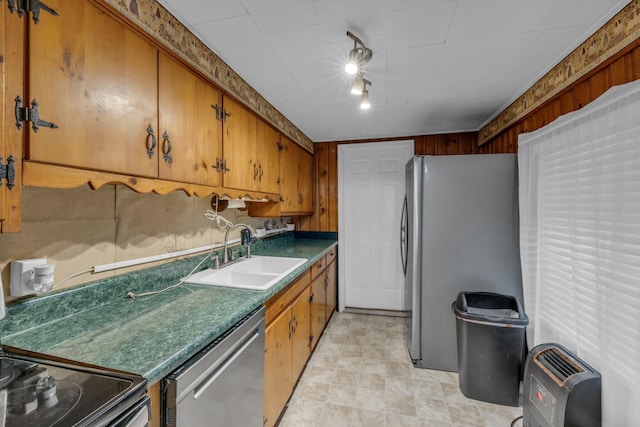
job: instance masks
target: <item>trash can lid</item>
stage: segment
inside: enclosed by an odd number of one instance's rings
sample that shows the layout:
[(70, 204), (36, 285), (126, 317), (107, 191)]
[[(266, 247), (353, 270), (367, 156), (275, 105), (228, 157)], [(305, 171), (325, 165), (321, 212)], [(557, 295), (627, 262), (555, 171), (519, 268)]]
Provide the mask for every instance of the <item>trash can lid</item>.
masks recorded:
[(507, 324), (522, 325), (528, 324), (528, 318), (517, 301), (513, 296), (489, 292), (460, 292), (457, 297), (456, 301), (452, 302), (452, 310), (459, 318), (481, 321)]

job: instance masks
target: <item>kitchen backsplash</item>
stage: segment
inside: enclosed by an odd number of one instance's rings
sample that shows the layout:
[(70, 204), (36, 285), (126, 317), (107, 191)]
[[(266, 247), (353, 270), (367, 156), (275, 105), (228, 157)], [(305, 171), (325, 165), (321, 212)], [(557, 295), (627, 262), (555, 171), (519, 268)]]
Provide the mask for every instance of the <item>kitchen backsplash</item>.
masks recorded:
[[(180, 191), (161, 196), (153, 193), (140, 194), (121, 186), (106, 186), (96, 190), (85, 187), (61, 190), (23, 187), (23, 231), (19, 233), (0, 234), (0, 266), (5, 294), (8, 300), (10, 261), (41, 257), (56, 265), (55, 278), (57, 282), (70, 275), (99, 265), (198, 247), (224, 241), (224, 232), (208, 221), (203, 215), (210, 206), (210, 198), (190, 197)], [(154, 265), (145, 265), (96, 274), (85, 274), (67, 281), (59, 286), (63, 288)], [(227, 208), (221, 215), (233, 222), (244, 222), (256, 227), (263, 227), (266, 219), (248, 217), (245, 212)], [(239, 230), (233, 230), (232, 238), (239, 237)], [(277, 225), (287, 220), (276, 219)]]

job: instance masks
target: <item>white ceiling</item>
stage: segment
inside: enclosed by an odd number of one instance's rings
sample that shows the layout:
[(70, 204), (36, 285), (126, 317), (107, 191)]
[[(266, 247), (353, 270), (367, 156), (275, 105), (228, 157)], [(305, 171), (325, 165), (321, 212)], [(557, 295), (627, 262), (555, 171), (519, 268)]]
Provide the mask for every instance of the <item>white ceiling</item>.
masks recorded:
[[(336, 140), (375, 138), (478, 130), (565, 56), (626, 5), (630, 0), (158, 0), (219, 56), (314, 142)], [(344, 73), (344, 64), (354, 42), (346, 36), (347, 29), (359, 37), (373, 52), (373, 58), (364, 67), (365, 77), (373, 82), (369, 90), (372, 109), (359, 110), (359, 97), (350, 93), (352, 78)]]

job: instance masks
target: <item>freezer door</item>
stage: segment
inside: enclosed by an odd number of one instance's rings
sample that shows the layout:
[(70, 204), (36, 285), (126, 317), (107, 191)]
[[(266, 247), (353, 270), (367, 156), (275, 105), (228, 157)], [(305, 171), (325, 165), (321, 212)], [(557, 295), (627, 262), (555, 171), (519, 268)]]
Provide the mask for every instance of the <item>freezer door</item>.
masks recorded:
[(420, 177), (422, 166), (422, 157), (416, 156), (409, 161), (406, 166), (406, 229), (405, 233), (406, 245), (406, 262), (404, 296), (405, 318), (405, 337), (410, 356), (413, 361), (421, 359), (421, 294), (421, 247), (422, 241), (420, 237), (422, 232), (420, 223), (422, 204), (421, 189), (422, 185)]

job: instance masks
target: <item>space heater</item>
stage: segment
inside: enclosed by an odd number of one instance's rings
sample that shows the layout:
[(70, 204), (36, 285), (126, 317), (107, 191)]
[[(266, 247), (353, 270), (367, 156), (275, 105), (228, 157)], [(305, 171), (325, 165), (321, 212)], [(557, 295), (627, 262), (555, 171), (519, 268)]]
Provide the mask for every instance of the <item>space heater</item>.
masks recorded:
[(600, 374), (565, 348), (557, 344), (542, 344), (533, 348), (528, 354), (524, 369), (523, 408), (523, 427), (601, 427), (601, 378)]

